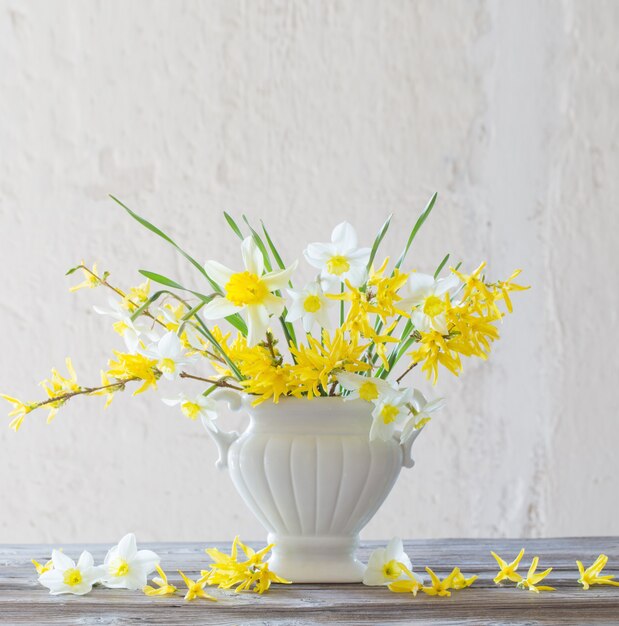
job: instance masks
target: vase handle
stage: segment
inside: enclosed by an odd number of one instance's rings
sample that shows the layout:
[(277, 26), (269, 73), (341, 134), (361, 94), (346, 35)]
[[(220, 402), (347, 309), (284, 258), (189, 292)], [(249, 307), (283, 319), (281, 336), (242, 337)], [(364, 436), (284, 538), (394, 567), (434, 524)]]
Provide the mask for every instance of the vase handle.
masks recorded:
[[(226, 431), (222, 430), (210, 420), (203, 416), (201, 418), (203, 426), (218, 448), (219, 457), (216, 462), (216, 467), (220, 469), (224, 469), (228, 468), (228, 454), (230, 446), (241, 436), (235, 431)], [(214, 391), (211, 395), (214, 400), (226, 402), (230, 410), (237, 411), (245, 406), (245, 398), (239, 394), (229, 390), (222, 389)]]
[(404, 442), (400, 444), (402, 450), (403, 456), (402, 465), (407, 468), (411, 468), (416, 464), (412, 456), (412, 446), (416, 439), (419, 435), (423, 429), (423, 427), (414, 431), (409, 438)]

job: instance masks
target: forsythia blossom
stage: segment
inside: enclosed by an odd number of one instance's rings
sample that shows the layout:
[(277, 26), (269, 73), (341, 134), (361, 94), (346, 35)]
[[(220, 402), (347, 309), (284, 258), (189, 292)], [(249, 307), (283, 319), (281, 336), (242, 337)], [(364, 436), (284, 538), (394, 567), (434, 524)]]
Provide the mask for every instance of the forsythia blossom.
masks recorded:
[(176, 593), (177, 589), (175, 586), (168, 583), (167, 576), (160, 566), (156, 564), (156, 569), (158, 576), (153, 578), (152, 581), (154, 586), (146, 585), (142, 588), (143, 594), (150, 596), (159, 596), (172, 595)]
[(540, 586), (538, 583), (543, 579), (551, 572), (553, 568), (548, 568), (542, 572), (536, 573), (537, 566), (540, 558), (536, 556), (533, 559), (526, 577), (521, 579), (517, 584), (518, 589), (525, 589), (537, 593), (541, 591), (554, 591), (555, 588), (547, 586)]
[(498, 563), (500, 570), (494, 580), (495, 584), (499, 584), (504, 580), (509, 580), (517, 583), (522, 580), (522, 576), (517, 571), (519, 564), (525, 553), (525, 549), (523, 547), (514, 560), (509, 564), (493, 551), (491, 554)]
[[(230, 556), (214, 548), (205, 550), (214, 562), (210, 566), (210, 570), (202, 570), (202, 579), (210, 585), (217, 585), (221, 588), (228, 589), (234, 587), (237, 593), (248, 590), (261, 594), (268, 590), (273, 582), (277, 583), (290, 584), (290, 582), (280, 577), (269, 569), (269, 564), (263, 561), (264, 556), (270, 551), (273, 545), (269, 545), (257, 552), (242, 543), (237, 536), (233, 542)], [(245, 558), (239, 560), (239, 548)]]
[(578, 581), (586, 591), (591, 585), (598, 585), (619, 586), (619, 581), (613, 580), (615, 575), (601, 575), (601, 573), (608, 561), (608, 556), (601, 553), (591, 566), (585, 569), (582, 562), (578, 560), (576, 561), (580, 576)]

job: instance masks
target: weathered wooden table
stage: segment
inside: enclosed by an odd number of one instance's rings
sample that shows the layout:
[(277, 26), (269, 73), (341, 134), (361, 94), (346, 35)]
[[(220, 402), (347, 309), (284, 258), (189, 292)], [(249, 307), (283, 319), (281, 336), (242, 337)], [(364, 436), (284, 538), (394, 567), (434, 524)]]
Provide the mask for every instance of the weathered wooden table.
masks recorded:
[[(610, 557), (608, 573), (619, 574), (619, 538), (615, 538), (470, 540), (462, 539), (407, 541), (406, 546), (416, 570), (421, 571), (426, 564), (444, 575), (456, 564), (467, 574), (479, 574), (480, 578), (471, 588), (453, 592), (451, 598), (391, 593), (387, 589), (357, 585), (309, 585), (275, 586), (263, 596), (214, 590), (220, 601), (216, 603), (200, 600), (185, 602), (182, 597), (146, 597), (140, 592), (97, 588), (85, 596), (50, 596), (45, 588), (39, 586), (30, 559), (44, 561), (52, 551), (48, 545), (0, 545), (0, 624), (7, 624), (244, 624), (304, 624), (327, 623), (362, 624), (409, 624), (413, 623), (452, 624), (619, 624), (619, 587), (594, 587), (584, 592), (576, 582), (578, 573), (575, 562), (577, 558), (589, 565), (602, 551)], [(498, 587), (491, 581), (497, 569), (490, 553), (492, 549), (510, 561), (523, 545), (527, 551), (520, 568), (525, 572), (532, 557), (539, 554), (541, 569), (552, 566), (553, 570), (547, 580), (557, 591), (537, 594), (510, 587)], [(197, 573), (208, 560), (202, 549), (208, 544), (196, 542), (142, 545), (157, 551), (172, 582), (179, 582), (175, 570), (180, 567), (189, 575)], [(82, 549), (89, 549), (100, 563), (105, 553), (105, 547), (98, 545), (63, 546), (66, 553), (76, 559)], [(377, 543), (366, 542), (359, 551), (364, 560)]]

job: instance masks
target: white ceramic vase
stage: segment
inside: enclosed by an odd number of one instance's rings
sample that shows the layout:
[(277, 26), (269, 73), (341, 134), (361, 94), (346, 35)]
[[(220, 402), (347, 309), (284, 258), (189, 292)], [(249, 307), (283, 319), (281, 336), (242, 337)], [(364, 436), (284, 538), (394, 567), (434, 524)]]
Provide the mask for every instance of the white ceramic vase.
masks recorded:
[(365, 567), (355, 556), (360, 531), (375, 514), (389, 493), (403, 466), (412, 468), (411, 447), (418, 432), (404, 445), (399, 444), (399, 433), (390, 441), (369, 440), (372, 404), (359, 400), (346, 401), (338, 397), (307, 399), (284, 398), (277, 404), (265, 402), (257, 407), (251, 407), (251, 398), (225, 393), (219, 395), (227, 399), (231, 409), (243, 409), (249, 414), (250, 422), (244, 433), (226, 432), (205, 424), (206, 429), (218, 446), (220, 455), (217, 465), (228, 470), (235, 486), (245, 502), (267, 530), (269, 543), (276, 544), (269, 562), (273, 572), (295, 582), (361, 582)]

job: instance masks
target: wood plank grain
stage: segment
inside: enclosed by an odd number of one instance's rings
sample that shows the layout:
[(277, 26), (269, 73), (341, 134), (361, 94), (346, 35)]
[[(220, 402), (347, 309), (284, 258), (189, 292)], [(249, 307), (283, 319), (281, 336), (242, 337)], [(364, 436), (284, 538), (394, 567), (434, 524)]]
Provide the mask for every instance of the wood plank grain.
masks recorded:
[[(371, 588), (360, 585), (305, 585), (277, 586), (269, 593), (262, 596), (213, 590), (219, 603), (184, 602), (182, 598), (149, 598), (138, 592), (97, 588), (85, 597), (51, 596), (38, 584), (30, 559), (45, 560), (52, 550), (48, 545), (0, 545), (0, 624), (291, 624), (295, 625), (327, 623), (360, 624), (470, 624), (524, 623), (529, 624), (619, 624), (619, 588), (597, 587), (585, 592), (577, 584), (576, 558), (591, 563), (601, 551), (610, 556), (609, 573), (619, 573), (619, 537), (600, 538), (514, 539), (455, 539), (406, 541), (405, 545), (418, 571), (426, 564), (444, 575), (455, 565), (467, 573), (481, 576), (472, 588), (453, 593), (451, 598), (434, 598), (423, 595), (394, 594), (383, 588)], [(492, 548), (506, 558), (512, 558), (523, 545), (527, 550), (525, 560), (539, 554), (541, 566), (554, 568), (548, 580), (558, 591), (539, 595), (508, 587), (498, 587), (491, 581), (496, 572), (495, 563), (489, 553)], [(180, 568), (193, 575), (208, 563), (203, 547), (215, 545), (226, 550), (230, 544), (196, 543), (161, 543), (142, 546), (157, 551), (173, 583), (179, 582), (175, 570)], [(97, 545), (64, 546), (67, 553), (76, 558), (82, 549), (89, 549), (98, 561), (103, 558), (107, 547)], [(373, 549), (385, 542), (364, 542), (358, 552), (365, 561)]]

